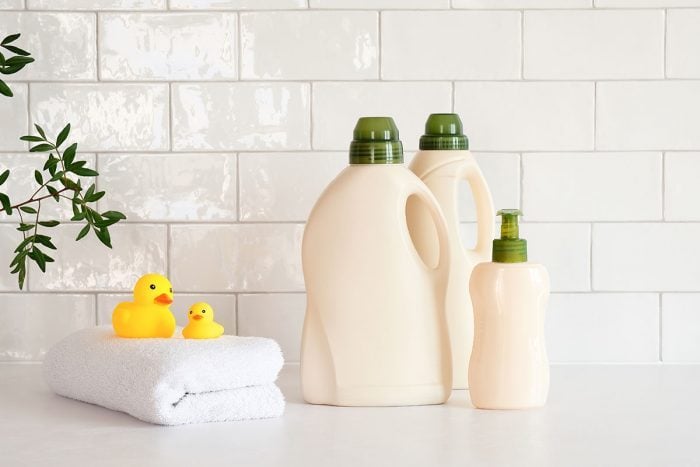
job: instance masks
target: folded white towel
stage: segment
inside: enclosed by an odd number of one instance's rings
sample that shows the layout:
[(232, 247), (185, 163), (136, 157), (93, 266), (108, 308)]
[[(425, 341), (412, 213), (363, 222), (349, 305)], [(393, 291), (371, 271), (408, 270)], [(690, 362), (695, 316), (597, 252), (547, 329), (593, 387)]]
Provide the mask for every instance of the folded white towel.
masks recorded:
[(49, 349), (44, 362), (44, 372), (47, 383), (57, 394), (123, 412), (147, 422), (166, 425), (276, 417), (281, 415), (284, 409), (284, 398), (274, 382), (283, 364), (282, 354), (277, 343), (268, 338), (225, 336), (215, 339), (129, 339), (116, 337), (110, 325), (77, 331)]

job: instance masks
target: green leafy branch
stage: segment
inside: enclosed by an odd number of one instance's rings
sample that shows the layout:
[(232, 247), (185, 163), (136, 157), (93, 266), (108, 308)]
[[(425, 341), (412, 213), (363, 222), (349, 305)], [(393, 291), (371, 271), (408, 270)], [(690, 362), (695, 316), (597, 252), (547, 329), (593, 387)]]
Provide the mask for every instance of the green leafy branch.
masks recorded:
[[(61, 130), (55, 141), (49, 140), (41, 126), (35, 125), (38, 135), (21, 136), (21, 140), (36, 144), (29, 151), (50, 153), (41, 171), (37, 170), (33, 174), (38, 188), (29, 199), (12, 205), (8, 195), (0, 192), (0, 212), (11, 216), (16, 211), (21, 219), (17, 230), (23, 233), (23, 240), (14, 251), (16, 255), (10, 264), (11, 272), (18, 275), (19, 286), (22, 290), (26, 277), (28, 259), (34, 261), (41, 271), (45, 273), (47, 264), (54, 261), (45, 250), (56, 250), (51, 237), (39, 232), (39, 227), (52, 228), (60, 224), (59, 220), (40, 220), (42, 203), (52, 199), (56, 202), (60, 202), (62, 198), (70, 201), (74, 214), (70, 221), (86, 223), (77, 236), (76, 241), (80, 240), (93, 231), (101, 243), (112, 248), (109, 227), (126, 218), (121, 212), (115, 211), (98, 212), (92, 205), (105, 196), (105, 191), (98, 191), (94, 182), (85, 191), (79, 177), (98, 177), (98, 172), (86, 166), (87, 162), (76, 157), (78, 144), (74, 143), (61, 150), (70, 133), (70, 123)], [(0, 186), (6, 182), (10, 175), (10, 170), (5, 170), (0, 176)], [(25, 215), (32, 216), (31, 220), (24, 221)]]
[[(8, 75), (16, 73), (26, 66), (28, 64), (34, 61), (29, 52), (10, 44), (17, 40), (22, 35), (18, 33), (5, 37), (0, 43), (0, 47), (16, 55), (6, 58), (0, 50), (0, 74)], [(4, 95), (8, 97), (12, 97), (13, 93), (6, 83), (0, 78), (0, 94)]]

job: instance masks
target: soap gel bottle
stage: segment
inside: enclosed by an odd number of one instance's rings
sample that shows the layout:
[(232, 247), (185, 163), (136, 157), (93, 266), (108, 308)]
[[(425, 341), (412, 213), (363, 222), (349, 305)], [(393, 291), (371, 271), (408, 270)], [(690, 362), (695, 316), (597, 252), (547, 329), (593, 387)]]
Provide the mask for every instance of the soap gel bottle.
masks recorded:
[[(425, 125), (425, 133), (420, 139), (420, 151), (416, 153), (409, 167), (426, 185), (435, 196), (444, 214), (447, 224), (451, 255), (445, 307), (450, 338), (450, 348), (452, 356), (453, 389), (464, 389), (468, 387), (467, 374), (473, 340), (473, 322), (472, 306), (467, 286), (474, 266), (482, 262), (489, 261), (491, 252), (491, 242), (494, 237), (494, 207), (486, 181), (476, 161), (468, 149), (468, 139), (464, 134), (461, 120), (457, 114), (438, 114), (429, 115)], [(434, 222), (424, 208), (414, 200), (409, 200), (407, 207), (407, 217), (412, 238), (420, 250), (430, 252), (433, 258), (437, 257), (438, 243), (434, 230)], [(477, 240), (474, 249), (464, 248), (460, 235), (460, 223), (458, 213), (458, 189), (463, 180), (469, 184), (475, 204), (477, 224)]]
[(470, 397), (474, 406), (483, 409), (517, 409), (543, 406), (546, 402), (549, 386), (549, 369), (544, 336), (544, 316), (549, 294), (549, 276), (544, 266), (527, 262), (527, 240), (519, 238), (518, 220), (519, 210), (511, 209), (497, 212), (502, 216), (501, 238), (493, 240), (492, 262), (478, 264), (474, 269), (469, 286), (474, 312), (475, 338), (469, 366)]

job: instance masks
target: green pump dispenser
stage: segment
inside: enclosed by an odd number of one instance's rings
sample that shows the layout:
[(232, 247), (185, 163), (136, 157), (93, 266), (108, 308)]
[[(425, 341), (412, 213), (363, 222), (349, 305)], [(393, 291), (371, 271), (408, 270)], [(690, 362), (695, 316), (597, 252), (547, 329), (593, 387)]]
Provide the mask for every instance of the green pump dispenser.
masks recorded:
[(527, 261), (527, 243), (525, 239), (519, 238), (519, 233), (518, 216), (522, 215), (521, 211), (517, 209), (505, 209), (497, 211), (497, 216), (502, 216), (501, 233), (501, 239), (493, 239), (492, 261), (500, 263), (519, 263)]

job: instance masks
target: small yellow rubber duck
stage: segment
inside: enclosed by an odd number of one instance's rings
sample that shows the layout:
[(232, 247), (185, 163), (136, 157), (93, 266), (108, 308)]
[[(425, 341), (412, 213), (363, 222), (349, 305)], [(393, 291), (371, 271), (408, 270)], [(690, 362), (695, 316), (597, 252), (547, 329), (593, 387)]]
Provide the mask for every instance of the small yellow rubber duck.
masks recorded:
[(214, 321), (214, 313), (213, 309), (208, 303), (202, 302), (198, 302), (191, 306), (188, 313), (189, 323), (182, 331), (183, 337), (190, 339), (204, 339), (217, 338), (224, 333), (224, 327)]
[(176, 321), (169, 307), (173, 300), (173, 292), (171, 282), (165, 277), (158, 274), (148, 274), (141, 277), (134, 287), (133, 293), (134, 301), (121, 303), (116, 306), (112, 315), (112, 322), (115, 333), (120, 337), (137, 338), (171, 338), (176, 330)]

